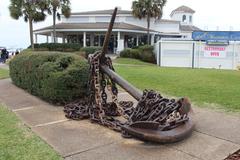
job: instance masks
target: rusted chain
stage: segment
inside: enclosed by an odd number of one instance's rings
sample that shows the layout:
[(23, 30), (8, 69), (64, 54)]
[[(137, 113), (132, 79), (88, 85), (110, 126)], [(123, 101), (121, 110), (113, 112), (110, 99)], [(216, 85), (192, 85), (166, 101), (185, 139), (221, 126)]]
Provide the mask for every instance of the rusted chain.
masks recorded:
[[(78, 120), (89, 118), (94, 122), (100, 124), (109, 128), (120, 132), (122, 125), (130, 125), (135, 122), (143, 121), (151, 122), (155, 122), (159, 123), (159, 130), (170, 130), (177, 127), (189, 120), (187, 114), (191, 106), (186, 106), (185, 104), (186, 99), (180, 99), (178, 100), (165, 98), (153, 90), (149, 91), (147, 90), (143, 91), (143, 95), (136, 107), (133, 107), (133, 102), (118, 102), (117, 98), (118, 92), (115, 82), (101, 72), (100, 67), (100, 59), (101, 51), (89, 56), (90, 69), (89, 87), (89, 91), (90, 95), (87, 96), (87, 98), (69, 104), (64, 107), (64, 111), (67, 118)], [(101, 59), (105, 65), (107, 65), (110, 69), (114, 71), (114, 69), (110, 58), (104, 58), (106, 59)], [(124, 122), (118, 121), (115, 117), (118, 116), (122, 116), (127, 120)], [(107, 102), (107, 96), (106, 89), (110, 93), (112, 100), (111, 102)], [(123, 133), (124, 137), (129, 137), (127, 133)]]

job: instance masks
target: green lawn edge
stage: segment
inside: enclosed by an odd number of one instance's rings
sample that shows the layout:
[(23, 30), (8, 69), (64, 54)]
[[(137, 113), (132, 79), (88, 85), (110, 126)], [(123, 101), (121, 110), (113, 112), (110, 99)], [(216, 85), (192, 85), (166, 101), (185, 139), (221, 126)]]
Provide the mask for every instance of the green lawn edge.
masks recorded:
[(153, 66), (154, 64), (149, 63), (141, 61), (141, 60), (129, 58), (117, 58), (113, 60), (113, 63), (116, 65), (120, 64), (131, 65), (144, 65)]
[(9, 70), (0, 68), (0, 79), (10, 78), (9, 77)]
[(13, 160), (62, 160), (62, 157), (55, 151), (46, 143), (31, 131), (31, 129), (24, 125), (17, 117), (14, 113), (7, 109), (8, 108), (4, 105), (0, 104), (0, 159)]

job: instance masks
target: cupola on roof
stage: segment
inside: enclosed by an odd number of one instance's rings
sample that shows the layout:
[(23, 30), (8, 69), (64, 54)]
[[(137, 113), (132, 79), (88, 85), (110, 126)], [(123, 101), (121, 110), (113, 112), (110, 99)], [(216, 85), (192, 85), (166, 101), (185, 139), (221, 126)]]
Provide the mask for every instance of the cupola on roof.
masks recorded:
[(192, 9), (188, 7), (183, 5), (184, 6), (181, 6), (172, 11), (170, 16), (171, 16), (176, 13), (192, 13), (192, 14), (196, 12)]

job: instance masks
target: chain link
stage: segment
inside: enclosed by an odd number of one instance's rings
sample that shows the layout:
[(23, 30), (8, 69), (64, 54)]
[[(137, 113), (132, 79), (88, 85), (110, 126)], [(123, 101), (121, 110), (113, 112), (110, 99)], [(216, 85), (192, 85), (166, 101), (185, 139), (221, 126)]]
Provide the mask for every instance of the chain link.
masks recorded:
[[(64, 107), (64, 112), (66, 113), (66, 117), (72, 119), (76, 120), (80, 120), (86, 118), (90, 118), (92, 122), (98, 123), (116, 131), (121, 131), (121, 125), (130, 125), (135, 122), (141, 121), (158, 122), (160, 126), (159, 129), (162, 130), (169, 130), (177, 127), (187, 121), (189, 120), (187, 114), (190, 108), (182, 108), (191, 106), (186, 106), (188, 103), (186, 99), (179, 99), (179, 100), (163, 98), (161, 95), (152, 90), (150, 91), (147, 90), (143, 91), (143, 95), (136, 107), (133, 107), (133, 102), (129, 101), (128, 102), (124, 101), (118, 102), (117, 96), (118, 94), (118, 90), (116, 84), (108, 77), (103, 74), (100, 70), (100, 64), (107, 65), (110, 69), (114, 71), (111, 59), (105, 57), (100, 59), (101, 52), (97, 52), (89, 56), (90, 71), (89, 84), (89, 97), (69, 104)], [(117, 116), (123, 116), (127, 121), (123, 123), (115, 118), (113, 118)], [(110, 93), (112, 100), (111, 102), (106, 102), (108, 101), (107, 97), (106, 88)], [(124, 137), (130, 138), (129, 133), (122, 133)]]

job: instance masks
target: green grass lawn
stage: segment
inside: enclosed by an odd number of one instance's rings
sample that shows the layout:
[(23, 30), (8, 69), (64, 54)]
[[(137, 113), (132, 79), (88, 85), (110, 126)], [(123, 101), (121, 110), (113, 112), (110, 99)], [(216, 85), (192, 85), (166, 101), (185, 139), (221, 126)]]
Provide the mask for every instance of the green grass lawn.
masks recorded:
[(17, 118), (14, 113), (11, 112), (6, 109), (6, 107), (0, 104), (0, 159), (3, 160), (57, 160), (62, 159), (54, 150), (38, 137), (34, 134), (32, 133), (30, 129), (23, 125)]
[(136, 59), (126, 58), (118, 58), (114, 60), (113, 59), (113, 63), (117, 64), (121, 64), (136, 65), (155, 65), (153, 64), (141, 61)]
[(8, 78), (9, 76), (9, 70), (3, 69), (0, 68), (0, 79)]
[[(137, 87), (141, 89), (153, 89), (158, 91), (163, 94), (172, 96), (181, 97), (189, 97), (191, 101), (198, 105), (205, 106), (205, 103), (215, 104), (213, 106), (223, 107), (225, 109), (229, 111), (240, 111), (240, 71), (233, 71), (210, 69), (198, 69), (176, 68), (162, 68), (155, 66), (147, 65), (141, 66), (115, 65), (116, 72), (123, 76), (127, 80)], [(121, 62), (121, 58), (117, 61)]]

